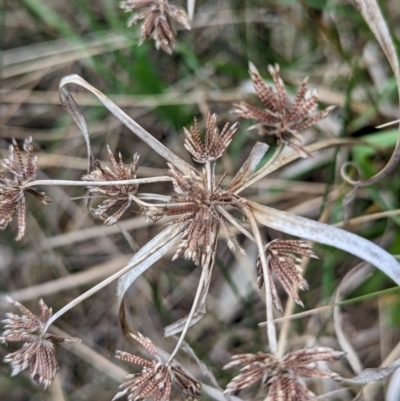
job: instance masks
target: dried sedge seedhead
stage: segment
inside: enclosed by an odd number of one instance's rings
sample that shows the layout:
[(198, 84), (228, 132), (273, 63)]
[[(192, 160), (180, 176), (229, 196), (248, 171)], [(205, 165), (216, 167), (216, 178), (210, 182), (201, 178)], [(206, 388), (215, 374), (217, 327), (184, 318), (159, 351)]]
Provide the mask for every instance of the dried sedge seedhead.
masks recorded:
[(26, 159), (24, 163), (20, 150), (14, 138), (9, 149), (9, 159), (0, 160), (0, 166), (11, 174), (12, 178), (7, 177), (4, 173), (0, 173), (0, 230), (4, 230), (12, 221), (15, 215), (17, 215), (18, 227), (18, 233), (16, 239), (18, 241), (22, 239), (25, 233), (26, 223), (26, 211), (24, 191), (29, 192), (45, 204), (51, 203), (51, 198), (47, 196), (44, 192), (40, 192), (30, 187), (24, 189), (24, 185), (34, 180), (37, 173), (37, 157), (33, 155), (33, 148), (32, 139), (31, 137), (24, 142), (24, 149), (26, 153)]
[(292, 104), (290, 105), (285, 87), (280, 75), (280, 69), (278, 65), (268, 67), (268, 70), (273, 80), (276, 90), (274, 91), (270, 86), (266, 85), (255, 66), (250, 62), (249, 72), (255, 89), (258, 96), (266, 108), (262, 110), (243, 102), (234, 105), (234, 113), (247, 119), (255, 119), (260, 122), (249, 129), (257, 128), (261, 135), (275, 135), (279, 142), (287, 145), (298, 151), (302, 157), (312, 156), (305, 149), (291, 140), (291, 136), (301, 142), (301, 138), (300, 133), (307, 129), (326, 117), (336, 106), (331, 106), (314, 114), (312, 114), (317, 106), (317, 90), (308, 91), (306, 86), (309, 78), (304, 79), (299, 88)]
[(132, 12), (141, 8), (145, 8), (145, 10), (134, 15), (128, 20), (128, 27), (143, 19), (139, 44), (150, 38), (154, 38), (157, 50), (160, 48), (171, 55), (175, 44), (175, 40), (176, 34), (171, 25), (169, 17), (175, 20), (185, 28), (189, 30), (191, 29), (189, 18), (183, 9), (172, 5), (166, 0), (128, 0), (121, 3), (121, 8), (128, 12)]
[(5, 356), (4, 361), (11, 364), (13, 377), (24, 370), (28, 370), (34, 383), (43, 385), (46, 389), (51, 384), (59, 370), (58, 363), (56, 357), (56, 344), (66, 341), (72, 343), (76, 343), (80, 339), (68, 339), (43, 332), (45, 325), (52, 315), (52, 311), (41, 299), (39, 302), (41, 313), (39, 317), (35, 315), (20, 303), (9, 298), (9, 302), (19, 309), (22, 314), (18, 315), (11, 313), (6, 313), (7, 319), (3, 320), (5, 330), (2, 335), (1, 340), (5, 342), (24, 342), (22, 348)]
[(200, 383), (185, 373), (181, 367), (172, 363), (163, 363), (157, 350), (151, 340), (138, 333), (138, 336), (131, 334), (132, 338), (139, 342), (149, 353), (153, 357), (151, 361), (126, 352), (116, 351), (116, 357), (121, 360), (138, 365), (142, 367), (142, 373), (127, 376), (127, 381), (120, 386), (123, 390), (116, 394), (112, 401), (116, 400), (128, 394), (128, 400), (131, 401), (141, 400), (148, 397), (153, 396), (155, 401), (168, 401), (170, 398), (172, 383), (176, 384), (186, 400), (200, 400), (202, 392)]
[(208, 161), (213, 161), (221, 157), (223, 153), (229, 145), (234, 135), (238, 128), (238, 122), (230, 126), (227, 122), (220, 133), (216, 124), (217, 118), (216, 114), (209, 113), (207, 119), (204, 141), (202, 140), (196, 118), (194, 121), (194, 125), (190, 127), (190, 131), (184, 128), (185, 137), (186, 135), (184, 146), (192, 155), (194, 160), (200, 163), (205, 163)]
[[(117, 222), (120, 218), (130, 206), (132, 201), (130, 195), (135, 195), (138, 190), (138, 185), (134, 184), (126, 185), (92, 186), (88, 187), (89, 194), (93, 197), (105, 197), (106, 199), (99, 204), (97, 208), (93, 210), (95, 216), (105, 219), (105, 224), (109, 226)], [(107, 167), (103, 166), (99, 160), (95, 160), (95, 170), (81, 178), (86, 181), (118, 181), (135, 179), (138, 166), (139, 158), (139, 154), (134, 154), (132, 163), (127, 168), (123, 163), (121, 154), (119, 154), (119, 162), (116, 161), (109, 147), (107, 146), (108, 152), (112, 165), (113, 170)], [(106, 219), (107, 214), (113, 210), (117, 211)]]
[(236, 123), (230, 127), (226, 124), (220, 134), (216, 124), (216, 114), (210, 114), (207, 119), (206, 134), (203, 142), (200, 136), (197, 121), (189, 131), (185, 130), (186, 137), (185, 146), (196, 161), (206, 164), (204, 171), (197, 173), (193, 172), (191, 176), (185, 176), (170, 164), (167, 174), (171, 176), (176, 195), (172, 196), (169, 202), (162, 208), (150, 208), (145, 214), (154, 220), (163, 216), (180, 216), (172, 224), (186, 224), (179, 246), (173, 258), (174, 260), (182, 254), (188, 259), (192, 259), (196, 265), (204, 265), (206, 260), (210, 263), (216, 249), (218, 232), (221, 227), (227, 238), (228, 245), (231, 249), (238, 245), (235, 235), (231, 231), (224, 216), (220, 213), (219, 208), (229, 205), (240, 210), (242, 205), (240, 198), (234, 194), (232, 190), (220, 187), (224, 177), (216, 183), (214, 169), (209, 163), (220, 157), (230, 142), (237, 128)]
[[(287, 293), (298, 305), (304, 306), (297, 293), (297, 288), (304, 290), (309, 289), (307, 281), (302, 276), (301, 258), (295, 256), (300, 255), (315, 259), (320, 258), (315, 254), (306, 241), (296, 240), (284, 240), (278, 239), (272, 241), (265, 246), (265, 253), (268, 265), (269, 278), (272, 297), (274, 305), (279, 311), (284, 311), (272, 276), (272, 271)], [(264, 276), (260, 258), (258, 256), (257, 263), (257, 282), (260, 289), (264, 284)]]
[(243, 365), (239, 375), (234, 378), (228, 384), (224, 393), (230, 395), (235, 393), (244, 388), (248, 387), (261, 380), (263, 385), (267, 390), (268, 394), (266, 401), (305, 401), (314, 400), (314, 394), (310, 392), (301, 380), (300, 377), (317, 378), (326, 378), (337, 379), (340, 377), (335, 373), (327, 371), (322, 371), (315, 367), (315, 363), (319, 361), (332, 361), (341, 359), (346, 353), (320, 347), (311, 349), (303, 349), (289, 353), (281, 358), (268, 354), (260, 352), (256, 354), (240, 354), (232, 357), (233, 361), (227, 364), (223, 369), (228, 369), (236, 366)]

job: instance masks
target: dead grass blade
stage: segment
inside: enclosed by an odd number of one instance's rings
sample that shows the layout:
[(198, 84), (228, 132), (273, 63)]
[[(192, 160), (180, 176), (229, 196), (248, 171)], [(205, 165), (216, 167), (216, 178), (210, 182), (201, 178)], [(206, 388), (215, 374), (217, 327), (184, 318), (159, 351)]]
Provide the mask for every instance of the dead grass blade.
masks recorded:
[[(136, 279), (138, 277), (143, 273), (151, 266), (155, 263), (179, 242), (181, 236), (180, 235), (183, 230), (183, 225), (173, 226), (168, 227), (160, 233), (139, 250), (131, 259), (128, 263), (128, 265), (135, 263), (135, 261), (141, 259), (146, 255), (149, 255), (140, 264), (119, 278), (117, 288), (117, 298), (119, 303), (121, 303), (126, 291)], [(152, 252), (156, 247), (159, 250)]]
[(350, 253), (370, 263), (378, 268), (392, 279), (396, 284), (400, 285), (400, 263), (390, 254), (380, 247), (369, 241), (357, 235), (338, 228), (334, 227), (285, 212), (270, 208), (250, 201), (249, 205), (258, 223), (285, 233), (338, 248)]
[(373, 267), (369, 264), (361, 263), (353, 268), (350, 272), (345, 275), (338, 287), (334, 299), (334, 305), (333, 312), (334, 326), (337, 338), (342, 349), (346, 353), (346, 357), (355, 373), (359, 374), (362, 372), (363, 368), (362, 364), (356, 352), (342, 329), (342, 322), (340, 310), (340, 306), (339, 305), (346, 293), (350, 292), (363, 283), (365, 279), (367, 279), (372, 271)]
[[(187, 175), (196, 170), (163, 145), (149, 133), (138, 124), (105, 95), (79, 76), (75, 74), (64, 77), (60, 82), (59, 88), (61, 101), (68, 112), (74, 117), (69, 111), (76, 113), (76, 107), (72, 109), (69, 102), (66, 107), (63, 102), (66, 99), (74, 99), (68, 90), (64, 87), (69, 84), (75, 84), (84, 88), (94, 94), (107, 109), (127, 127), (144, 142), (166, 160), (172, 164), (183, 173)], [(76, 105), (75, 100), (73, 105)]]

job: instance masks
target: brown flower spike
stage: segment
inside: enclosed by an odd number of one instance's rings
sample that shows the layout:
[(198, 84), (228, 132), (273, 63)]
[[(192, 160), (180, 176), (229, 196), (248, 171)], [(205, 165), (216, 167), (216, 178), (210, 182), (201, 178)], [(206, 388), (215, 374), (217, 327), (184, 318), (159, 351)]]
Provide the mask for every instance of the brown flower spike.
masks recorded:
[(194, 260), (195, 264), (204, 266), (206, 258), (211, 263), (210, 255), (214, 254), (216, 247), (218, 230), (222, 228), (227, 238), (228, 245), (232, 250), (237, 244), (236, 238), (232, 233), (224, 216), (220, 212), (219, 207), (230, 205), (240, 210), (241, 204), (239, 197), (235, 196), (229, 188), (221, 188), (222, 178), (219, 182), (215, 182), (215, 176), (210, 163), (220, 157), (231, 141), (238, 127), (237, 123), (232, 125), (226, 124), (220, 133), (216, 125), (216, 114), (209, 114), (206, 125), (206, 130), (204, 142), (201, 138), (197, 120), (190, 130), (185, 129), (185, 147), (192, 155), (194, 160), (205, 165), (204, 171), (198, 174), (194, 174), (190, 177), (186, 177), (170, 164), (168, 173), (171, 177), (176, 195), (172, 196), (169, 203), (162, 208), (158, 207), (150, 208), (147, 212), (148, 216), (154, 219), (164, 216), (174, 216), (183, 215), (175, 220), (173, 224), (179, 224), (186, 223), (181, 242), (178, 246), (174, 259), (183, 253), (185, 258)]
[(142, 366), (142, 373), (127, 376), (127, 381), (121, 385), (124, 390), (116, 394), (112, 401), (116, 400), (128, 394), (128, 401), (134, 401), (141, 400), (148, 397), (153, 396), (155, 401), (168, 401), (170, 398), (172, 383), (176, 384), (186, 400), (196, 401), (201, 398), (202, 391), (200, 383), (185, 373), (181, 367), (172, 363), (163, 363), (157, 350), (150, 339), (138, 333), (138, 336), (131, 334), (132, 337), (148, 351), (152, 358), (152, 361), (150, 361), (129, 353), (120, 351), (116, 351), (116, 357), (121, 360), (141, 366)]
[(39, 300), (41, 314), (39, 318), (21, 304), (9, 298), (9, 302), (15, 306), (21, 311), (22, 315), (18, 315), (11, 313), (6, 313), (7, 319), (3, 320), (5, 330), (1, 339), (3, 342), (22, 342), (24, 343), (22, 348), (5, 356), (4, 361), (11, 364), (13, 377), (24, 370), (28, 370), (34, 383), (43, 385), (46, 389), (51, 384), (59, 370), (58, 363), (56, 357), (56, 344), (65, 341), (75, 343), (80, 339), (70, 339), (45, 333), (43, 329), (52, 315), (52, 309), (47, 307), (43, 300)]
[(4, 230), (12, 221), (15, 215), (17, 215), (18, 225), (18, 233), (16, 239), (18, 241), (22, 239), (25, 233), (26, 223), (26, 211), (24, 191), (30, 193), (40, 200), (42, 203), (47, 204), (51, 203), (51, 199), (44, 192), (40, 192), (30, 187), (24, 188), (24, 185), (35, 179), (37, 172), (37, 157), (33, 155), (33, 150), (32, 139), (31, 137), (24, 142), (24, 149), (26, 152), (26, 160), (24, 164), (20, 150), (14, 138), (9, 151), (9, 159), (0, 160), (0, 166), (13, 175), (12, 179), (0, 172), (0, 230)]
[[(302, 277), (301, 258), (297, 258), (295, 255), (301, 255), (318, 260), (320, 258), (315, 254), (306, 241), (296, 240), (287, 240), (275, 239), (265, 246), (265, 254), (267, 259), (271, 292), (274, 305), (279, 311), (284, 311), (272, 276), (272, 272), (276, 276), (289, 296), (299, 305), (304, 306), (297, 293), (297, 289), (306, 290), (309, 288), (306, 280)], [(260, 257), (257, 257), (257, 282), (260, 289), (264, 284), (264, 276), (261, 264)]]
[(332, 361), (341, 359), (346, 353), (320, 347), (311, 349), (303, 349), (289, 353), (281, 358), (268, 354), (260, 352), (256, 354), (239, 354), (232, 357), (233, 361), (227, 364), (223, 369), (228, 369), (240, 365), (244, 365), (241, 369), (241, 373), (233, 379), (228, 384), (224, 393), (230, 395), (235, 393), (244, 388), (249, 387), (260, 380), (268, 392), (268, 395), (265, 401), (307, 401), (314, 400), (314, 394), (308, 390), (304, 383), (301, 381), (300, 377), (316, 378), (326, 378), (337, 379), (340, 377), (335, 373), (320, 370), (315, 367), (315, 363), (319, 361)]
[[(132, 201), (130, 197), (131, 194), (135, 195), (138, 190), (138, 185), (132, 184), (126, 185), (94, 186), (88, 188), (89, 194), (94, 197), (107, 197), (93, 212), (97, 216), (105, 219), (105, 224), (109, 226), (116, 223), (129, 207)], [(119, 164), (115, 159), (109, 147), (107, 146), (110, 159), (113, 167), (113, 172), (110, 168), (102, 166), (99, 160), (94, 161), (96, 169), (81, 178), (86, 181), (115, 181), (135, 179), (138, 166), (139, 158), (139, 154), (134, 154), (132, 163), (127, 167), (123, 164), (121, 154), (119, 154)], [(112, 210), (117, 210), (114, 214), (107, 218), (106, 215)]]
[(146, 39), (153, 38), (157, 49), (161, 48), (170, 55), (175, 45), (175, 38), (176, 34), (171, 25), (169, 17), (173, 18), (187, 30), (191, 29), (189, 18), (183, 9), (169, 4), (168, 0), (128, 0), (121, 3), (121, 8), (128, 12), (132, 12), (140, 8), (145, 8), (145, 10), (132, 16), (128, 22), (128, 27), (143, 19), (139, 44), (140, 46)]
[(267, 67), (275, 85), (276, 92), (270, 86), (266, 85), (255, 66), (250, 62), (249, 70), (250, 76), (257, 94), (264, 105), (266, 109), (259, 109), (244, 102), (238, 104), (234, 104), (234, 113), (246, 119), (254, 119), (260, 122), (249, 129), (257, 128), (261, 135), (275, 135), (280, 143), (286, 144), (299, 152), (302, 157), (312, 156), (300, 146), (292, 141), (291, 136), (301, 142), (301, 138), (300, 133), (307, 129), (326, 117), (336, 106), (330, 106), (314, 114), (312, 114), (317, 105), (317, 90), (308, 91), (306, 86), (308, 81), (308, 77), (303, 80), (292, 104), (290, 105), (285, 87), (280, 76), (280, 69), (278, 65)]

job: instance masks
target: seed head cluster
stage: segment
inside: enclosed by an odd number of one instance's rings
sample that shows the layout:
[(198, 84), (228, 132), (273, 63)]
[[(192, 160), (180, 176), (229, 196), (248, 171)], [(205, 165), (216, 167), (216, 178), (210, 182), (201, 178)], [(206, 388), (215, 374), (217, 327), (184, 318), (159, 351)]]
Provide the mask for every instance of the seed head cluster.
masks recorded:
[(300, 133), (307, 129), (326, 117), (335, 107), (331, 106), (314, 114), (312, 114), (317, 106), (317, 90), (307, 91), (307, 87), (308, 77), (303, 80), (291, 105), (283, 82), (280, 76), (280, 69), (278, 65), (267, 67), (275, 86), (275, 91), (265, 83), (255, 66), (251, 62), (249, 72), (254, 87), (259, 98), (265, 107), (265, 109), (259, 109), (245, 102), (234, 104), (234, 113), (246, 119), (254, 119), (260, 121), (249, 129), (257, 129), (261, 135), (271, 135), (277, 137), (278, 143), (282, 143), (296, 149), (302, 157), (312, 156), (303, 147), (292, 141), (292, 137), (301, 142), (301, 138)]
[(25, 197), (24, 192), (31, 193), (44, 204), (51, 204), (51, 198), (47, 196), (44, 192), (40, 192), (33, 188), (23, 186), (36, 178), (37, 170), (37, 157), (33, 155), (33, 148), (32, 139), (31, 137), (24, 142), (24, 149), (26, 153), (26, 159), (24, 163), (20, 150), (14, 138), (9, 149), (9, 159), (0, 160), (0, 166), (10, 174), (12, 178), (7, 177), (5, 174), (0, 172), (0, 230), (4, 230), (12, 221), (15, 215), (17, 216), (18, 226), (18, 233), (16, 239), (18, 241), (22, 239), (25, 233), (26, 223), (26, 214)]
[(39, 302), (41, 313), (39, 317), (34, 314), (28, 309), (21, 304), (9, 298), (9, 302), (20, 310), (21, 315), (10, 313), (5, 314), (7, 318), (3, 321), (5, 330), (1, 338), (2, 341), (7, 343), (20, 342), (24, 343), (20, 349), (5, 356), (4, 361), (10, 363), (12, 368), (12, 375), (15, 375), (24, 370), (28, 370), (34, 383), (43, 385), (46, 389), (52, 383), (56, 375), (59, 370), (59, 366), (56, 357), (56, 345), (65, 341), (72, 343), (80, 341), (79, 339), (67, 339), (63, 337), (48, 334), (43, 331), (45, 325), (52, 315), (52, 309), (47, 306), (42, 299)]
[(142, 372), (138, 374), (128, 375), (126, 381), (120, 386), (123, 390), (116, 394), (112, 401), (116, 400), (126, 395), (129, 401), (141, 400), (148, 397), (153, 396), (155, 401), (168, 401), (170, 398), (172, 384), (176, 385), (186, 400), (195, 401), (200, 400), (202, 392), (200, 383), (185, 373), (183, 369), (179, 366), (170, 362), (164, 363), (154, 345), (150, 339), (138, 333), (138, 336), (131, 334), (132, 338), (134, 339), (146, 349), (151, 356), (151, 361), (126, 352), (116, 351), (116, 357), (120, 360), (134, 364), (142, 367)]
[(142, 20), (141, 33), (139, 44), (150, 38), (153, 38), (157, 49), (161, 49), (170, 54), (171, 54), (175, 46), (175, 40), (176, 34), (171, 24), (169, 17), (175, 20), (187, 30), (191, 29), (190, 21), (184, 10), (169, 3), (168, 0), (128, 0), (121, 3), (121, 8), (128, 12), (132, 12), (138, 9), (144, 8), (144, 11), (135, 14), (128, 20), (128, 27)]
[(192, 259), (196, 265), (204, 265), (206, 260), (215, 253), (218, 233), (221, 227), (224, 232), (230, 248), (234, 248), (237, 243), (236, 238), (229, 228), (226, 220), (219, 209), (229, 205), (239, 210), (242, 204), (240, 199), (230, 190), (221, 186), (224, 176), (216, 182), (214, 167), (209, 163), (221, 157), (237, 129), (237, 124), (232, 125), (226, 124), (220, 133), (216, 125), (216, 114), (210, 114), (207, 119), (206, 130), (203, 141), (196, 121), (190, 130), (185, 129), (185, 146), (192, 155), (194, 160), (205, 165), (203, 172), (193, 172), (191, 176), (185, 176), (171, 164), (167, 173), (171, 177), (175, 193), (163, 208), (150, 208), (147, 213), (154, 218), (162, 216), (179, 216), (173, 224), (186, 224), (181, 241), (175, 254), (174, 259), (183, 254), (188, 259)]
[(223, 368), (226, 369), (242, 365), (241, 373), (229, 382), (224, 393), (228, 395), (237, 393), (240, 390), (251, 386), (261, 380), (263, 387), (267, 389), (268, 393), (266, 400), (271, 401), (307, 401), (314, 400), (314, 394), (308, 390), (304, 383), (301, 381), (301, 377), (316, 378), (326, 378), (337, 379), (338, 375), (328, 371), (322, 371), (315, 367), (315, 363), (319, 361), (332, 361), (341, 359), (346, 353), (333, 350), (329, 348), (318, 347), (310, 349), (301, 349), (287, 354), (281, 358), (268, 354), (260, 352), (256, 354), (239, 354), (232, 357), (232, 361)]
[[(87, 189), (92, 198), (99, 197), (105, 198), (93, 212), (95, 216), (105, 219), (105, 225), (111, 225), (117, 222), (120, 218), (130, 206), (132, 201), (130, 195), (135, 195), (138, 190), (138, 185), (132, 184), (127, 185), (91, 186)], [(99, 160), (95, 160), (95, 169), (89, 174), (81, 178), (86, 181), (118, 181), (135, 179), (138, 166), (139, 158), (139, 154), (134, 154), (132, 163), (127, 168), (123, 163), (121, 154), (119, 154), (119, 162), (116, 161), (110, 148), (107, 146), (108, 152), (111, 162), (113, 170), (101, 164)], [(115, 211), (111, 216), (107, 216), (113, 209)]]
[[(275, 275), (289, 296), (299, 305), (304, 306), (297, 293), (297, 289), (306, 290), (309, 288), (307, 281), (302, 277), (301, 258), (298, 258), (294, 255), (300, 255), (315, 259), (320, 259), (310, 247), (307, 242), (299, 240), (284, 240), (278, 239), (272, 241), (265, 246), (265, 253), (268, 264), (268, 270), (272, 297), (275, 307), (282, 312), (283, 308), (272, 276)], [(259, 256), (257, 262), (257, 282), (260, 289), (264, 284), (264, 275)]]

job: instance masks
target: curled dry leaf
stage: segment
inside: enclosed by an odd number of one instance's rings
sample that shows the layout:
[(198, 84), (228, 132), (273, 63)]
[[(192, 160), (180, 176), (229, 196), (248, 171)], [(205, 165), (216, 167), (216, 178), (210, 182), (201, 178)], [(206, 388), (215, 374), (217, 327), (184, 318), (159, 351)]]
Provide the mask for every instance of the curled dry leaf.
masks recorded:
[(138, 333), (138, 336), (131, 334), (132, 338), (134, 339), (146, 349), (151, 356), (151, 361), (126, 352), (116, 351), (116, 357), (123, 361), (138, 365), (142, 367), (142, 373), (130, 375), (127, 376), (127, 381), (120, 386), (123, 390), (116, 394), (113, 401), (127, 395), (129, 401), (140, 400), (152, 396), (154, 397), (154, 401), (168, 401), (170, 398), (172, 384), (176, 384), (185, 400), (200, 400), (202, 392), (201, 384), (196, 380), (191, 377), (178, 365), (171, 363), (163, 363), (159, 353), (150, 339)]
[(139, 44), (150, 38), (153, 38), (157, 49), (161, 49), (170, 54), (171, 54), (175, 45), (175, 40), (176, 34), (171, 24), (169, 17), (173, 18), (186, 29), (190, 30), (191, 28), (189, 19), (184, 10), (169, 3), (168, 0), (128, 0), (121, 3), (121, 8), (128, 12), (132, 12), (138, 9), (144, 8), (145, 10), (133, 15), (128, 22), (128, 27), (142, 20), (141, 33)]
[(5, 321), (3, 320), (5, 330), (1, 338), (5, 342), (24, 342), (22, 348), (5, 356), (4, 361), (10, 363), (12, 368), (12, 375), (16, 375), (24, 370), (28, 370), (34, 383), (43, 385), (46, 389), (52, 383), (59, 369), (59, 367), (56, 357), (56, 344), (66, 341), (72, 343), (76, 343), (80, 339), (67, 339), (63, 337), (47, 334), (44, 329), (46, 324), (52, 315), (52, 309), (47, 306), (42, 299), (39, 302), (41, 313), (39, 317), (35, 315), (29, 310), (21, 304), (9, 298), (9, 302), (20, 310), (21, 315), (17, 315), (12, 313), (7, 313)]
[(302, 381), (300, 377), (317, 378), (329, 378), (338, 380), (339, 376), (335, 373), (327, 371), (322, 371), (315, 367), (315, 363), (319, 361), (332, 361), (341, 359), (345, 353), (326, 348), (319, 347), (311, 349), (302, 349), (287, 354), (281, 358), (268, 354), (260, 352), (256, 354), (239, 354), (232, 357), (232, 362), (228, 363), (223, 369), (227, 369), (242, 365), (241, 373), (229, 382), (224, 393), (228, 395), (233, 394), (244, 388), (249, 387), (259, 381), (261, 381), (268, 394), (266, 401), (306, 401), (314, 399), (314, 395), (310, 392)]
[(309, 78), (304, 79), (299, 88), (296, 97), (290, 106), (285, 86), (280, 76), (280, 69), (278, 65), (267, 67), (275, 85), (275, 91), (265, 83), (255, 66), (251, 62), (248, 69), (256, 92), (266, 109), (259, 109), (247, 103), (243, 102), (234, 105), (234, 113), (246, 119), (254, 119), (260, 122), (249, 128), (252, 129), (256, 128), (261, 135), (272, 135), (277, 137), (278, 143), (282, 143), (287, 145), (298, 151), (300, 155), (304, 157), (311, 156), (303, 147), (292, 141), (292, 137), (301, 142), (301, 138), (300, 133), (307, 129), (326, 117), (334, 108), (334, 105), (314, 114), (312, 114), (317, 105), (317, 90), (308, 91), (306, 86)]
[[(92, 186), (87, 189), (91, 197), (103, 197), (105, 198), (94, 211), (94, 215), (104, 218), (112, 210), (116, 210), (114, 214), (105, 219), (105, 224), (109, 226), (117, 222), (120, 218), (130, 206), (132, 201), (131, 195), (135, 195), (138, 190), (138, 185), (132, 184), (126, 185)], [(127, 168), (123, 163), (121, 154), (119, 154), (119, 162), (116, 161), (109, 147), (107, 146), (108, 152), (112, 165), (113, 169), (103, 166), (99, 160), (95, 160), (95, 169), (88, 174), (82, 177), (83, 180), (90, 181), (115, 181), (135, 179), (138, 166), (139, 158), (139, 154), (134, 154), (132, 163)]]
[(33, 155), (33, 148), (32, 139), (31, 137), (24, 142), (24, 149), (26, 153), (26, 159), (24, 163), (20, 150), (14, 138), (9, 149), (9, 159), (0, 160), (0, 165), (14, 177), (9, 179), (5, 174), (0, 173), (0, 230), (4, 230), (12, 221), (15, 215), (17, 215), (18, 227), (18, 233), (16, 239), (18, 241), (22, 239), (25, 233), (26, 223), (26, 214), (25, 197), (24, 192), (28, 192), (32, 194), (44, 204), (48, 204), (52, 201), (44, 192), (40, 192), (33, 188), (24, 186), (35, 179), (37, 172), (37, 157)]
[[(319, 259), (310, 247), (307, 242), (298, 240), (284, 240), (278, 239), (272, 241), (265, 246), (265, 253), (267, 260), (271, 292), (274, 305), (279, 311), (284, 311), (273, 280), (272, 273), (275, 275), (289, 296), (299, 305), (304, 306), (297, 293), (297, 289), (306, 290), (309, 288), (307, 281), (302, 277), (301, 258), (298, 258), (294, 255), (300, 255), (315, 259)], [(257, 259), (257, 281), (259, 288), (263, 288), (264, 280), (263, 270), (261, 265), (260, 256)]]

